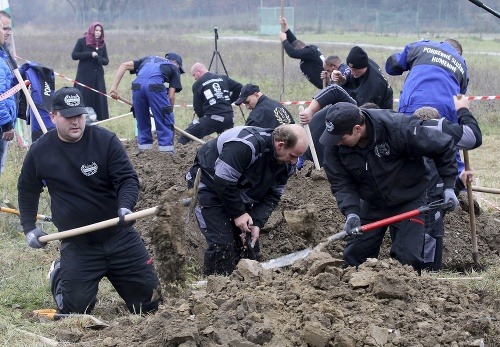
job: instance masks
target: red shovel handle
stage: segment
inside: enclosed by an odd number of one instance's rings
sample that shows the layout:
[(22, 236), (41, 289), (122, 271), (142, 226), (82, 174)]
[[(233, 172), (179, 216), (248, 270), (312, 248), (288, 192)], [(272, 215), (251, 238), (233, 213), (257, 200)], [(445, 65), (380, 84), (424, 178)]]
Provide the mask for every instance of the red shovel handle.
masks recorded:
[(436, 202), (416, 209), (393, 216), (367, 224), (352, 230), (353, 233), (360, 233), (372, 230), (381, 227), (389, 225), (424, 213), (438, 209), (446, 210), (452, 206), (452, 202), (442, 203), (444, 202)]
[(390, 217), (370, 223), (364, 225), (352, 231), (356, 232), (366, 232), (374, 229), (392, 224), (421, 214), (421, 209), (415, 209), (410, 211)]

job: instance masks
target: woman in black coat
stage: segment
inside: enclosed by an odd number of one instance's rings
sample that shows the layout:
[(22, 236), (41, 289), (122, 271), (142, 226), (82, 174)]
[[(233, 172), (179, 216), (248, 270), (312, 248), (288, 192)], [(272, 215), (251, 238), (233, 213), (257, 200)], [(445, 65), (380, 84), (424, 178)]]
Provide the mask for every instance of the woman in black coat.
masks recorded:
[(106, 93), (103, 65), (108, 65), (109, 61), (104, 40), (104, 30), (102, 24), (98, 22), (92, 22), (83, 37), (78, 39), (71, 56), (73, 60), (79, 60), (76, 77), (76, 81), (101, 92), (102, 94), (75, 83), (74, 87), (79, 89), (83, 96), (85, 106), (93, 108), (97, 116), (97, 120), (109, 119), (108, 107)]

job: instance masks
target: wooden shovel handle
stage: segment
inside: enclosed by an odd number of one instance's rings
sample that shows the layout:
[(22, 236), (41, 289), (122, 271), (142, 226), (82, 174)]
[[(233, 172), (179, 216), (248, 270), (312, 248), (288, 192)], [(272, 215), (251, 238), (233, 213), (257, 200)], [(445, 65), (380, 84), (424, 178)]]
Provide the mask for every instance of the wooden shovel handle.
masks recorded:
[[(315, 167), (316, 171), (321, 169), (318, 158), (311, 132), (309, 126), (309, 124), (305, 124), (304, 127), (307, 134), (310, 149)], [(299, 107), (299, 113), (304, 111), (304, 107), (302, 105), (300, 106)]]
[[(479, 265), (479, 256), (477, 239), (476, 226), (473, 195), (472, 192), (472, 185), (471, 183), (467, 178), (466, 183), (468, 200), (469, 208), (469, 219), (471, 231), (472, 253), (473, 260), (475, 265)], [(468, 152), (467, 150), (463, 150), (464, 162), (465, 166), (465, 170), (470, 170), (470, 164)]]
[[(205, 144), (205, 141), (204, 141), (185, 131), (181, 129), (174, 125), (174, 129), (183, 135), (189, 138), (194, 141), (198, 142), (201, 144)], [(118, 97), (118, 101), (119, 100), (129, 105), (129, 106), (133, 106), (132, 102), (128, 100), (121, 97)]]
[[(119, 221), (119, 217), (118, 217), (88, 225), (64, 231), (42, 236), (37, 239), (41, 242), (47, 242), (55, 240), (59, 240), (83, 234), (95, 231), (117, 225)], [(157, 214), (159, 207), (158, 206), (132, 213), (125, 216), (124, 220), (128, 222), (141, 218)]]

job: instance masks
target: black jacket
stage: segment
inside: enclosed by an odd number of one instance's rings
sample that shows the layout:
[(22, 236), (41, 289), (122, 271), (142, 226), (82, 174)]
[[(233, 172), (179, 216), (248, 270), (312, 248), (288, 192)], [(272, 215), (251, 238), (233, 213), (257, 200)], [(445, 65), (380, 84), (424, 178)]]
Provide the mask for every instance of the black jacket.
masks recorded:
[(300, 68), (305, 77), (316, 87), (319, 89), (323, 89), (323, 81), (321, 78), (321, 73), (323, 70), (323, 61), (321, 58), (322, 55), (318, 47), (314, 45), (308, 45), (301, 49), (296, 49), (292, 47), (293, 42), (297, 40), (297, 39), (289, 28), (286, 32), (287, 39), (282, 42), (283, 47), (288, 56), (296, 59), (300, 59)]
[(482, 143), (482, 134), (477, 121), (467, 108), (462, 108), (457, 111), (458, 117), (458, 123), (453, 123), (449, 120), (443, 117), (438, 119), (425, 120), (419, 122), (424, 126), (432, 128), (441, 131), (446, 134), (451, 135), (458, 150), (470, 150), (479, 147)]
[(457, 169), (453, 139), (449, 136), (438, 131), (421, 126), (409, 117), (386, 110), (363, 109), (370, 141), (365, 148), (342, 146), (326, 147), (324, 167), (334, 195), (341, 211), (345, 216), (351, 213), (360, 214), (360, 198), (377, 207), (395, 206), (412, 201), (422, 195), (428, 187), (429, 181), (429, 168), (423, 157), (428, 157), (434, 160), (439, 174), (443, 180), (444, 188), (453, 188)]
[(264, 95), (261, 95), (256, 104), (255, 108), (250, 113), (245, 125), (250, 126), (254, 126), (264, 128), (275, 128), (282, 124), (294, 124), (295, 122), (290, 112), (282, 105), (278, 101), (271, 99)]
[[(424, 120), (425, 121), (417, 120), (421, 125), (438, 130), (453, 137), (456, 149), (467, 150), (473, 149), (479, 147), (482, 143), (482, 133), (476, 120), (467, 108), (462, 108), (457, 111), (459, 124), (454, 123), (443, 117), (438, 119)], [(430, 159), (427, 158), (427, 162), (431, 169), (431, 179), (428, 190), (427, 195), (436, 199), (440, 198), (443, 193), (443, 185), (441, 177), (436, 172), (434, 162)], [(455, 190), (457, 195), (465, 187), (457, 175)]]
[(202, 169), (201, 183), (198, 196), (200, 206), (224, 206), (229, 216), (233, 218), (239, 217), (246, 212), (250, 214), (256, 226), (263, 227), (280, 200), (289, 177), (295, 170), (295, 166), (291, 164), (278, 164), (274, 156), (273, 129), (266, 129), (255, 127), (238, 126), (226, 131), (217, 138), (208, 142), (198, 150), (193, 167), (190, 172), (195, 173), (198, 167)]
[[(85, 38), (79, 38), (72, 52), (72, 60), (79, 60), (76, 77), (76, 81), (106, 94), (106, 90), (103, 66), (108, 65), (109, 61), (107, 53), (106, 45), (97, 50), (85, 44)], [(75, 83), (73, 86), (81, 91), (84, 101), (85, 106), (93, 108), (99, 120), (108, 119), (109, 117), (107, 97), (103, 95)], [(93, 52), (98, 53), (97, 57), (92, 57)]]
[(233, 112), (231, 104), (235, 102), (238, 98), (242, 87), (242, 84), (233, 80), (225, 75), (217, 75), (211, 72), (207, 72), (197, 80), (192, 86), (193, 98), (193, 107), (196, 114), (199, 118), (204, 116), (221, 115)]
[[(26, 155), (18, 181), (18, 189), (19, 209), (21, 213), (21, 224), (25, 233), (34, 230), (39, 199), (43, 188), (47, 187), (51, 200), (51, 208), (54, 225), (61, 231), (92, 224), (117, 217), (118, 208), (123, 207), (132, 211), (138, 199), (139, 183), (137, 175), (121, 143), (114, 133), (99, 127), (87, 126), (82, 137), (78, 142), (72, 143), (61, 141), (55, 129), (48, 132), (32, 144)], [(97, 231), (73, 237), (88, 242), (97, 242), (105, 240), (119, 231), (117, 225)]]
[(369, 59), (369, 65), (367, 71), (363, 75), (358, 78), (354, 78), (352, 72), (346, 76), (346, 83), (342, 85), (356, 101), (359, 106), (369, 102), (377, 104), (381, 109), (392, 109), (393, 103), (393, 92), (392, 88), (383, 74), (382, 70), (380, 68), (373, 60)]
[[(323, 166), (324, 154), (324, 146), (318, 141), (325, 129), (325, 121), (328, 108), (338, 102), (348, 102), (356, 105), (356, 101), (341, 87), (335, 84), (332, 84), (318, 92), (313, 98), (319, 103), (321, 110), (315, 113), (309, 125), (309, 127), (314, 144), (320, 166)], [(311, 148), (308, 148), (304, 154), (302, 159), (313, 161), (313, 157), (311, 152)]]

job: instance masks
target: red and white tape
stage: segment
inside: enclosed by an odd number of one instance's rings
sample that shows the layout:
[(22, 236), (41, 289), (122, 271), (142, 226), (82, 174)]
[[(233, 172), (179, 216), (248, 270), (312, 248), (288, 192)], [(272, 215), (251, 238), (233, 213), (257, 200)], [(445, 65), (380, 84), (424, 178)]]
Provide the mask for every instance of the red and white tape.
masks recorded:
[[(82, 83), (67, 77), (60, 73), (54, 71), (54, 74), (68, 81), (75, 83), (84, 87), (100, 94), (109, 98), (113, 98), (111, 96), (88, 86)], [(468, 96), (467, 99), (470, 100), (489, 100), (500, 99), (500, 95), (496, 95), (494, 96)], [(311, 101), (285, 101), (280, 104), (287, 105), (307, 105), (311, 103)], [(194, 106), (190, 104), (182, 104), (180, 105), (175, 105), (174, 107), (188, 108), (192, 108)], [(30, 61), (16, 55), (16, 58), (20, 59), (24, 61), (29, 62)], [(393, 99), (394, 102), (398, 103), (400, 99)], [(118, 100), (116, 100), (123, 103), (125, 102)], [(4, 95), (2, 94), (0, 98)]]
[[(2, 101), (17, 93), (20, 89), (21, 91), (22, 85), (20, 84), (16, 84), (16, 85), (0, 95), (0, 101)], [(24, 81), (24, 82), (26, 86), (29, 86), (30, 82), (27, 80)]]
[[(467, 99), (472, 101), (487, 100), (491, 100), (500, 99), (500, 95), (496, 95), (492, 96), (468, 96)], [(285, 102), (281, 102), (281, 104), (286, 105), (300, 105), (309, 104), (312, 102), (310, 101), (283, 101)], [(394, 102), (397, 103), (399, 102), (399, 99), (393, 99)]]

